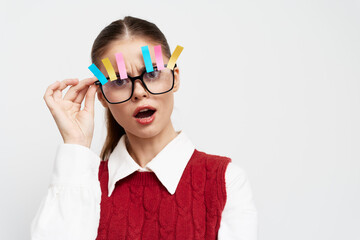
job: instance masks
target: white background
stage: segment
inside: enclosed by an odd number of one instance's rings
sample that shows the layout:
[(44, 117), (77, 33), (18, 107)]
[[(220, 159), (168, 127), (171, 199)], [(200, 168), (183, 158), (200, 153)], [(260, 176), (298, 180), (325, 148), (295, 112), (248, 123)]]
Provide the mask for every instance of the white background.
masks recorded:
[[(92, 75), (89, 69), (91, 47), (95, 38), (106, 25), (127, 15), (143, 18), (155, 23), (165, 33), (172, 52), (177, 44), (185, 47), (177, 62), (181, 72), (181, 88), (175, 95), (175, 108), (172, 116), (176, 129), (183, 128), (199, 150), (230, 157), (248, 173), (259, 215), (259, 240), (319, 240), (360, 239), (360, 67), (360, 1), (265, 1), (129, 1), (88, 1), (0, 1), (1, 92), (0, 143), (1, 149), (0, 178), (0, 239), (29, 239), (30, 223), (48, 187), (57, 146), (63, 140), (43, 99), (46, 88), (53, 82), (67, 78), (83, 79)], [(95, 131), (91, 149), (99, 154), (105, 137), (104, 110), (96, 98)]]

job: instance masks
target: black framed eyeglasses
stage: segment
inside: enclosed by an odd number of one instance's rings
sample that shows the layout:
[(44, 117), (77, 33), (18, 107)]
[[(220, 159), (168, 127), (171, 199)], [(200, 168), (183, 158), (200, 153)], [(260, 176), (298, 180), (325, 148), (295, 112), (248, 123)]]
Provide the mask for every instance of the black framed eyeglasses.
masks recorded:
[[(158, 70), (156, 66), (153, 66), (154, 71), (150, 72), (146, 72), (146, 68), (141, 75), (134, 77), (129, 76), (125, 79), (121, 79), (119, 73), (116, 73), (117, 79), (112, 81), (107, 77), (108, 82), (106, 84), (102, 85), (98, 79), (94, 84), (99, 85), (103, 95), (108, 103), (113, 104), (117, 104), (125, 102), (132, 98), (136, 79), (140, 79), (142, 84), (148, 92), (155, 95), (162, 94), (166, 93), (172, 90), (174, 86), (174, 70), (167, 68), (167, 64), (164, 64), (165, 69)], [(177, 67), (176, 63), (173, 68)]]

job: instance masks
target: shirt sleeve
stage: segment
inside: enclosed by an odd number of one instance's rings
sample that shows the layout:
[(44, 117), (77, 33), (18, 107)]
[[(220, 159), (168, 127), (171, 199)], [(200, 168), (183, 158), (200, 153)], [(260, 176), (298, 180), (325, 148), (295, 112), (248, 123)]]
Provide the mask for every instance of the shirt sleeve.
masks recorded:
[(84, 146), (76, 144), (66, 144), (64, 143), (58, 146), (51, 181), (46, 194), (41, 201), (40, 205), (31, 223), (31, 240), (68, 240), (72, 239), (81, 240), (94, 240), (97, 236), (97, 230), (99, 225), (101, 192), (100, 183), (98, 180), (98, 172), (101, 158), (88, 148)]
[(227, 194), (227, 200), (223, 211), (218, 234), (218, 240), (257, 240), (258, 234), (258, 219), (257, 210), (254, 202), (251, 187), (246, 172), (240, 167), (231, 162), (230, 162), (225, 173), (226, 188)]

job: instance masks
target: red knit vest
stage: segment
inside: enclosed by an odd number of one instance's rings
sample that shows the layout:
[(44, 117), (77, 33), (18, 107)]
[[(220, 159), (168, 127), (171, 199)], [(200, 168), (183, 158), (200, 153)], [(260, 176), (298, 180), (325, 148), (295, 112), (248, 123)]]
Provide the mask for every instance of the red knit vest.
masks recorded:
[(98, 174), (102, 192), (100, 208), (100, 221), (96, 240), (145, 239), (164, 239), (168, 240), (175, 239), (187, 240), (196, 239), (217, 239), (217, 235), (220, 225), (221, 215), (225, 205), (226, 199), (225, 170), (231, 159), (227, 157), (208, 154), (195, 149), (184, 171), (175, 193), (171, 195), (158, 179), (154, 172), (136, 172), (118, 181), (112, 194), (108, 198), (108, 161), (101, 161)]

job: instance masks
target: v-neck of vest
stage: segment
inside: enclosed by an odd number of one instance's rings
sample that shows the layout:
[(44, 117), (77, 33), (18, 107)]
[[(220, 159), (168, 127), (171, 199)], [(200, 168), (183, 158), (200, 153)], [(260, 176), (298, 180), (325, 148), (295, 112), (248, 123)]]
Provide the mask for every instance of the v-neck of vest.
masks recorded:
[(121, 182), (124, 183), (126, 182), (132, 185), (149, 186), (159, 184), (159, 180), (154, 172), (144, 172), (136, 171), (135, 172), (117, 182)]

